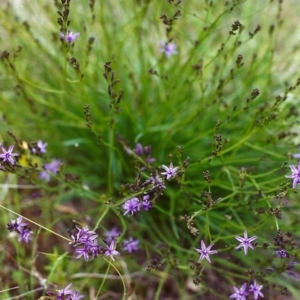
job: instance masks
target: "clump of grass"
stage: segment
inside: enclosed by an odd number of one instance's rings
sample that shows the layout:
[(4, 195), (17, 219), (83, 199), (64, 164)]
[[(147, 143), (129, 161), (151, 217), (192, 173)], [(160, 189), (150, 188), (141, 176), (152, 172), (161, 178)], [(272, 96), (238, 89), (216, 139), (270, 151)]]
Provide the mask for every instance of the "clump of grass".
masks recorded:
[(21, 9), (16, 0), (3, 5), (1, 12), (1, 132), (1, 209), (6, 230), (1, 234), (2, 244), (1, 297), (8, 299), (25, 297), (29, 299), (87, 299), (226, 299), (269, 299), (277, 297), (296, 298), (299, 281), (299, 248), (298, 207), (299, 167), (298, 99), (300, 78), (295, 69), (298, 47), (294, 34), (287, 35), (296, 19), (291, 3), (235, 0), (217, 4), (209, 0), (201, 4), (182, 1), (133, 1), (76, 3), (68, 0), (45, 4), (31, 4)]

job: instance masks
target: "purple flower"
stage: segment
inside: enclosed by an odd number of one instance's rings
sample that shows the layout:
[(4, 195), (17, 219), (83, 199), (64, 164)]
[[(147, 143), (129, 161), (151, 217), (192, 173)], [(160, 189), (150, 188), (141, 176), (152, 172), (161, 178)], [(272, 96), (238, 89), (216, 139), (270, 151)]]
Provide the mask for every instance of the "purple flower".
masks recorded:
[(113, 240), (115, 240), (119, 237), (121, 233), (117, 228), (118, 227), (114, 227), (109, 231), (105, 231), (104, 236), (105, 234), (105, 240), (108, 244), (109, 243)]
[(287, 256), (287, 251), (285, 249), (281, 249), (279, 250), (275, 250), (278, 256), (278, 257), (282, 258), (286, 258)]
[(170, 166), (171, 167), (168, 167), (164, 165), (161, 166), (165, 169), (166, 172), (163, 172), (160, 174), (165, 175), (166, 175), (166, 179), (168, 180), (175, 176), (176, 176), (176, 171), (180, 168), (178, 167), (173, 167), (173, 163), (171, 161)]
[(125, 215), (129, 213), (131, 213), (132, 216), (134, 212), (140, 211), (141, 205), (141, 204), (138, 198), (134, 197), (126, 201), (122, 206), (122, 207), (125, 211), (123, 215)]
[(70, 30), (68, 30), (66, 36), (64, 33), (60, 33), (60, 38), (63, 39), (65, 38), (65, 41), (69, 43), (71, 43), (81, 34), (79, 33), (74, 33)]
[(48, 143), (45, 142), (44, 144), (42, 140), (39, 140), (37, 143), (37, 149), (33, 148), (32, 151), (34, 153), (38, 152), (37, 151), (41, 153), (45, 153), (47, 152), (46, 148), (48, 144)]
[(146, 186), (152, 184), (153, 188), (152, 186), (151, 191), (155, 190), (159, 192), (160, 193), (162, 193), (165, 188), (166, 188), (162, 179), (160, 176), (156, 175), (157, 176), (153, 176), (146, 180), (143, 185)]
[(4, 147), (1, 144), (1, 148), (3, 153), (1, 155), (0, 153), (0, 158), (1, 158), (3, 162), (8, 162), (12, 165), (16, 164), (15, 163), (14, 159), (13, 158), (14, 156), (18, 156), (20, 154), (14, 153), (12, 152), (14, 148), (14, 145), (10, 146), (7, 152)]
[(75, 230), (71, 233), (71, 237), (72, 241), (68, 244), (73, 244), (73, 247), (76, 248), (75, 251), (77, 254), (76, 259), (78, 259), (83, 256), (86, 262), (87, 261), (91, 258), (93, 259), (102, 253), (103, 249), (103, 247), (99, 246), (97, 240), (98, 235), (93, 231), (89, 230), (87, 226), (80, 228), (76, 226)]
[(165, 53), (166, 57), (168, 57), (168, 58), (172, 55), (178, 54), (178, 51), (175, 49), (177, 49), (177, 45), (173, 43), (169, 43), (162, 42), (160, 43), (161, 47), (161, 50), (159, 51)]
[(247, 300), (246, 297), (246, 296), (250, 294), (246, 291), (247, 287), (247, 283), (244, 283), (240, 289), (238, 289), (238, 288), (234, 286), (233, 288), (234, 288), (235, 293), (230, 296), (230, 298), (240, 300)]
[(62, 162), (58, 159), (53, 159), (50, 163), (46, 164), (44, 164), (43, 169), (44, 167), (44, 171), (41, 171), (39, 177), (47, 182), (51, 181), (50, 180), (50, 176), (49, 172), (52, 173), (56, 174), (58, 170), (61, 163)]
[(247, 232), (245, 229), (244, 234), (244, 238), (242, 237), (237, 236), (235, 237), (241, 244), (234, 249), (238, 249), (242, 247), (244, 248), (244, 252), (246, 256), (248, 251), (248, 247), (249, 247), (254, 250), (254, 249), (251, 243), (258, 238), (255, 236), (248, 238)]
[(22, 216), (21, 216), (16, 219), (18, 220), (13, 220), (8, 224), (6, 225), (7, 229), (11, 231), (15, 231), (20, 232), (26, 228), (28, 224), (26, 222), (22, 222)]
[(116, 248), (115, 244), (115, 241), (111, 241), (111, 243), (110, 244), (106, 246), (106, 250), (104, 254), (104, 256), (110, 256), (111, 260), (115, 261), (113, 260), (115, 260), (113, 256), (116, 255), (120, 255), (120, 253), (114, 249)]
[(143, 198), (142, 203), (142, 207), (143, 205), (144, 210), (148, 211), (152, 206), (152, 202), (149, 201), (150, 197), (149, 195), (144, 195)]
[(252, 293), (253, 293), (254, 299), (255, 300), (256, 300), (260, 297), (264, 298), (264, 296), (262, 292), (259, 291), (264, 287), (262, 285), (258, 285), (254, 279), (253, 285), (252, 283), (250, 286), (249, 292)]
[(27, 243), (29, 242), (31, 237), (30, 236), (32, 233), (33, 235), (33, 232), (26, 228), (20, 232), (20, 235), (18, 239), (19, 242), (23, 240), (25, 240), (23, 241)]
[(297, 169), (295, 166), (291, 165), (290, 164), (290, 168), (292, 172), (292, 174), (290, 175), (285, 176), (285, 177), (293, 179), (293, 181), (292, 188), (296, 188), (296, 186), (299, 182), (300, 184), (300, 163), (299, 161)]
[(61, 290), (57, 290), (57, 295), (56, 300), (78, 300), (84, 298), (84, 296), (83, 295), (79, 295), (78, 291), (71, 290), (72, 283), (68, 285), (68, 286)]
[(6, 228), (10, 231), (15, 231), (19, 233), (19, 236), (18, 241), (21, 242), (22, 240), (27, 243), (29, 242), (31, 237), (29, 236), (34, 233), (26, 227), (29, 225), (25, 222), (22, 222), (22, 218), (21, 216), (16, 219), (18, 220), (12, 220), (8, 225), (7, 223)]
[(129, 240), (125, 240), (123, 244), (123, 249), (126, 251), (131, 254), (133, 252), (138, 250), (138, 248), (139, 240), (135, 240), (131, 237), (130, 236)]
[(214, 244), (213, 243), (206, 247), (204, 242), (205, 241), (201, 240), (201, 249), (194, 248), (197, 252), (201, 254), (199, 260), (203, 260), (205, 258), (210, 264), (211, 262), (209, 255), (218, 253), (218, 251), (216, 250), (210, 250)]
[(143, 146), (139, 143), (137, 143), (135, 148), (135, 152), (138, 156), (142, 156), (143, 154)]

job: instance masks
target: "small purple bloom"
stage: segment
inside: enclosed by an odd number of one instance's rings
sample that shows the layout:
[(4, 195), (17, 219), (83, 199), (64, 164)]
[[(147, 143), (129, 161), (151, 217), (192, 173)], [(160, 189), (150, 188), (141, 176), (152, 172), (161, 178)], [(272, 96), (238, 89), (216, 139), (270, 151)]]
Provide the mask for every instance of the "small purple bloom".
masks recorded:
[(230, 298), (240, 300), (247, 300), (246, 297), (246, 296), (250, 294), (246, 291), (247, 287), (247, 283), (244, 283), (240, 289), (238, 289), (238, 288), (234, 286), (233, 288), (234, 288), (235, 293), (230, 296)]
[(13, 158), (14, 156), (18, 156), (20, 154), (14, 153), (12, 152), (14, 148), (14, 145), (10, 146), (7, 152), (4, 147), (1, 144), (1, 148), (3, 153), (1, 155), (0, 153), (0, 158), (1, 158), (3, 162), (8, 162), (12, 165), (16, 164), (15, 163), (14, 159)]
[(281, 249), (279, 250), (275, 250), (277, 254), (278, 257), (281, 258), (286, 258), (287, 256), (287, 251), (285, 249)]
[(38, 152), (37, 151), (41, 153), (45, 153), (47, 152), (46, 148), (48, 144), (48, 143), (45, 142), (44, 144), (42, 140), (39, 140), (37, 143), (37, 149), (33, 148), (32, 151), (34, 153)]
[(115, 241), (111, 241), (111, 243), (110, 244), (106, 246), (106, 251), (104, 252), (104, 256), (110, 256), (111, 260), (115, 261), (114, 257), (112, 256), (116, 255), (120, 255), (120, 253), (114, 249), (116, 248), (115, 244)]
[(141, 204), (138, 198), (134, 197), (126, 201), (122, 206), (122, 207), (125, 211), (123, 215), (125, 215), (129, 213), (131, 213), (132, 216), (134, 212), (140, 211), (141, 207)]
[(31, 237), (29, 236), (34, 233), (26, 227), (29, 225), (25, 222), (22, 222), (22, 218), (21, 216), (16, 219), (18, 220), (12, 220), (8, 225), (7, 223), (6, 228), (10, 231), (15, 231), (19, 233), (19, 237), (18, 240), (19, 242), (23, 241), (27, 243), (29, 242)]
[(258, 285), (255, 280), (254, 280), (253, 284), (250, 284), (249, 292), (252, 293), (253, 293), (254, 300), (256, 300), (260, 297), (264, 298), (264, 296), (262, 292), (259, 291), (264, 287), (262, 285)]
[(33, 235), (33, 232), (26, 228), (20, 232), (20, 235), (18, 239), (19, 242), (23, 240), (23, 241), (27, 243), (29, 242), (31, 237), (30, 236), (32, 233)]
[(44, 170), (40, 172), (40, 173), (39, 177), (47, 182), (49, 182), (51, 177), (50, 176), (49, 172), (52, 173), (56, 174), (58, 170), (61, 163), (61, 160), (57, 159), (53, 159), (50, 163), (44, 164), (44, 167), (43, 165)]
[(165, 175), (167, 180), (171, 179), (171, 178), (176, 176), (176, 173), (179, 168), (180, 167), (173, 167), (173, 163), (171, 161), (170, 166), (171, 167), (168, 167), (164, 165), (161, 166), (165, 169), (166, 172), (163, 172), (160, 174)]
[(108, 244), (109, 243), (114, 240), (115, 240), (119, 237), (121, 233), (117, 228), (118, 227), (114, 227), (109, 231), (105, 231), (104, 236), (105, 234), (105, 240)]
[(26, 222), (22, 222), (22, 216), (21, 216), (16, 219), (18, 220), (13, 220), (8, 224), (6, 226), (8, 230), (12, 231), (16, 231), (20, 232), (26, 228), (28, 224)]
[(203, 260), (205, 258), (210, 264), (211, 262), (209, 255), (218, 253), (218, 251), (216, 250), (210, 250), (214, 244), (213, 243), (206, 247), (204, 242), (205, 241), (201, 240), (201, 249), (194, 248), (199, 254), (200, 252), (200, 256), (199, 260)]
[(290, 168), (292, 172), (292, 174), (290, 175), (285, 176), (285, 177), (293, 179), (292, 188), (296, 188), (296, 186), (299, 182), (300, 184), (300, 163), (299, 161), (297, 169), (295, 166), (291, 165), (290, 164)]
[(81, 34), (79, 33), (74, 33), (70, 30), (68, 30), (66, 36), (64, 33), (60, 33), (61, 40), (62, 39), (64, 39), (65, 37), (66, 42), (71, 43)]
[(148, 195), (144, 195), (143, 198), (142, 203), (142, 207), (143, 205), (144, 210), (148, 211), (152, 206), (152, 202), (150, 200), (149, 202), (150, 196)]
[(235, 237), (241, 244), (234, 249), (238, 249), (242, 247), (244, 248), (244, 252), (246, 256), (248, 251), (248, 247), (249, 247), (254, 250), (254, 249), (251, 243), (258, 238), (255, 236), (248, 238), (248, 235), (246, 229), (244, 232), (244, 237), (235, 236), (237, 237)]
[(159, 51), (165, 53), (166, 57), (168, 57), (168, 58), (173, 55), (178, 54), (178, 51), (175, 49), (177, 49), (177, 45), (173, 43), (169, 43), (162, 42), (160, 43), (161, 47), (161, 50)]
[(57, 293), (56, 300), (79, 300), (83, 298), (85, 297), (83, 295), (79, 295), (79, 292), (70, 289), (72, 285), (72, 283), (68, 285), (68, 286), (61, 290), (57, 290)]
[(139, 143), (137, 143), (135, 148), (135, 152), (138, 156), (142, 156), (143, 154), (143, 146)]
[(138, 250), (138, 248), (139, 240), (135, 240), (131, 237), (130, 236), (129, 240), (125, 240), (123, 244), (123, 249), (126, 251), (131, 254), (133, 252)]

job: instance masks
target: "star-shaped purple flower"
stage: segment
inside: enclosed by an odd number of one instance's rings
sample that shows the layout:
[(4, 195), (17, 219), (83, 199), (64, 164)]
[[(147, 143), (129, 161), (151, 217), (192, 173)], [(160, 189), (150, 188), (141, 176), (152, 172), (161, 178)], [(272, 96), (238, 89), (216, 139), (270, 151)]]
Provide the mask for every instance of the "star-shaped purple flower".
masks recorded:
[(18, 156), (20, 154), (14, 153), (12, 152), (14, 148), (14, 145), (10, 146), (7, 152), (4, 147), (1, 144), (1, 148), (3, 153), (1, 155), (0, 153), (0, 158), (1, 158), (3, 162), (8, 162), (12, 165), (16, 164), (15, 163), (14, 159), (13, 158), (14, 156)]
[(177, 45), (173, 43), (169, 43), (161, 42), (160, 45), (161, 45), (161, 49), (160, 51), (164, 53), (165, 53), (166, 57), (168, 57), (169, 59), (170, 56), (178, 54), (177, 47)]
[(210, 250), (214, 244), (213, 243), (206, 247), (204, 242), (205, 241), (201, 240), (201, 249), (194, 248), (199, 254), (200, 252), (200, 256), (199, 260), (203, 260), (205, 258), (210, 264), (211, 262), (209, 255), (218, 253), (218, 251), (216, 250)]
[(290, 164), (290, 168), (292, 172), (292, 174), (290, 175), (285, 176), (285, 177), (293, 179), (292, 188), (296, 188), (296, 186), (299, 182), (300, 184), (300, 163), (299, 161), (297, 169), (295, 166), (291, 165)]
[(260, 297), (264, 298), (264, 296), (262, 292), (259, 291), (264, 287), (262, 285), (258, 285), (254, 279), (253, 285), (252, 283), (250, 286), (249, 292), (252, 293), (253, 293), (254, 299), (255, 300), (256, 300)]
[(71, 43), (81, 34), (79, 33), (74, 33), (70, 30), (68, 30), (66, 34), (66, 36), (64, 33), (60, 33), (60, 36), (61, 38), (66, 40), (66, 42)]
[(244, 283), (240, 289), (238, 289), (238, 288), (234, 286), (233, 288), (234, 288), (235, 293), (230, 296), (231, 299), (242, 300), (247, 300), (246, 297), (246, 296), (250, 294), (246, 291), (247, 287), (247, 283)]
[(165, 175), (166, 175), (166, 179), (168, 180), (177, 175), (176, 174), (176, 173), (179, 168), (180, 167), (173, 167), (173, 163), (171, 161), (170, 166), (171, 167), (168, 167), (164, 165), (161, 166), (165, 169), (166, 172), (163, 172), (160, 174)]
[(125, 240), (123, 244), (123, 249), (126, 251), (131, 254), (133, 252), (138, 250), (138, 248), (139, 240), (135, 240), (131, 237), (130, 236), (129, 240)]
[(114, 257), (112, 256), (116, 255), (120, 255), (120, 253), (114, 249), (116, 248), (115, 244), (115, 241), (111, 241), (111, 243), (110, 244), (106, 246), (106, 250), (104, 254), (104, 256), (110, 256), (111, 260), (115, 261)]
[(248, 238), (248, 235), (246, 229), (244, 232), (244, 237), (242, 237), (236, 236), (235, 238), (242, 243), (235, 248), (236, 249), (238, 249), (242, 247), (244, 248), (244, 252), (246, 256), (248, 252), (248, 247), (249, 247), (254, 250), (254, 249), (251, 243), (258, 238), (255, 236)]

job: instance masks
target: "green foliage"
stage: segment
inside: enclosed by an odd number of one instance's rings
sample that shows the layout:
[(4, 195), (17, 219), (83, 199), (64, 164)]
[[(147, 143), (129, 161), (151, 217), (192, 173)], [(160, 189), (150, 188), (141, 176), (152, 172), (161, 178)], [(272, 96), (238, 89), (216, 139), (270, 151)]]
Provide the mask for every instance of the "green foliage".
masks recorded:
[[(19, 255), (10, 263), (9, 249), (1, 259), (3, 265), (10, 266), (11, 278), (1, 281), (1, 290), (18, 285), (22, 288), (4, 293), (6, 298), (28, 292), (28, 299), (36, 299), (43, 294), (44, 286), (53, 291), (63, 288), (71, 282), (86, 295), (128, 299), (161, 299), (195, 299), (202, 296), (206, 299), (228, 299), (233, 287), (255, 280), (264, 286), (265, 299), (270, 299), (283, 292), (296, 297), (299, 279), (287, 275), (286, 261), (277, 258), (274, 238), (280, 229), (286, 242), (286, 250), (297, 260), (300, 233), (295, 209), (299, 209), (298, 192), (285, 177), (290, 171), (287, 164), (297, 165), (291, 154), (296, 153), (299, 141), (299, 92), (300, 78), (295, 67), (299, 61), (297, 36), (294, 28), (300, 8), (299, 2), (233, 0), (229, 1), (163, 1), (121, 0), (116, 3), (109, 1), (59, 1), (21, 5), (16, 1), (10, 1), (0, 9), (1, 30), (0, 39), (1, 48), (0, 81), (1, 142), (5, 148), (12, 144), (20, 155), (16, 167), (8, 166), (2, 174), (1, 213), (7, 223), (18, 214), (27, 218), (35, 237), (26, 247), (7, 238), (7, 231), (1, 235), (3, 243)], [(68, 243), (68, 232), (76, 226), (93, 228), (104, 239), (104, 232), (116, 226), (121, 232), (117, 247), (121, 254), (115, 262), (100, 257), (89, 262), (74, 259), (76, 255)], [(162, 165), (169, 166), (170, 162), (181, 169), (175, 179), (164, 182), (166, 190), (159, 196), (143, 183), (154, 174), (163, 172)], [(150, 192), (155, 208), (128, 216), (123, 215), (122, 203), (133, 197), (140, 197)], [(250, 249), (248, 255), (234, 250), (237, 245), (236, 236), (242, 236), (245, 228), (250, 236), (257, 235), (255, 251)], [(212, 256), (212, 265), (204, 261), (197, 265), (197, 249), (202, 239), (208, 246), (212, 241), (219, 254)], [(62, 161), (57, 174), (52, 174), (50, 183), (38, 177), (45, 163), (49, 163), (54, 157)], [(139, 251), (131, 256), (122, 251), (122, 243), (130, 236), (140, 240)], [(134, 150), (137, 143), (151, 146), (154, 163), (150, 164)], [(178, 54), (167, 57), (161, 50), (160, 42), (177, 44)], [(48, 146), (46, 155), (33, 153), (32, 149), (38, 140), (46, 141)], [(65, 35), (70, 30), (81, 34), (71, 43), (60, 37), (60, 31)], [(268, 273), (267, 267), (275, 270)]]

